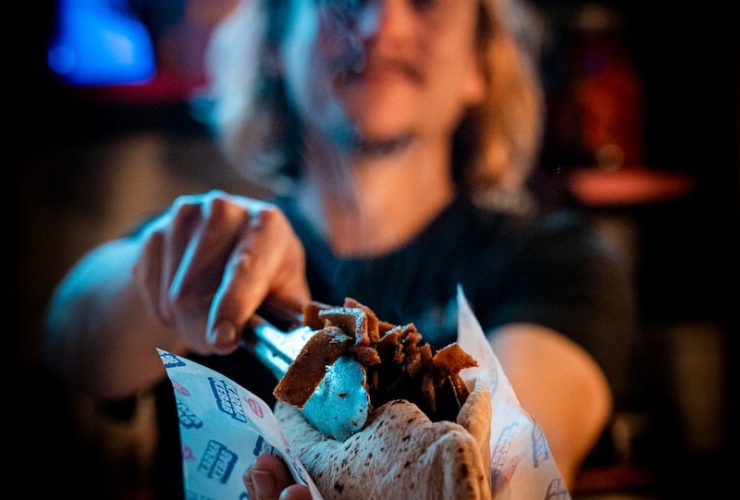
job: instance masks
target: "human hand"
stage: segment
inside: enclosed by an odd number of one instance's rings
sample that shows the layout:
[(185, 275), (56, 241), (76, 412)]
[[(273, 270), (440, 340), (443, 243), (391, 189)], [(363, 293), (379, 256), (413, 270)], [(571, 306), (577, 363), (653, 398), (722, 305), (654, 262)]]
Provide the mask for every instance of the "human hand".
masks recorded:
[(310, 298), (305, 278), (305, 266), (303, 248), (282, 212), (274, 205), (217, 191), (204, 194), (179, 197), (167, 211), (148, 225), (139, 236), (141, 250), (134, 267), (134, 281), (149, 312), (161, 325), (175, 332), (189, 350), (202, 354), (228, 354), (238, 347), (243, 326), (265, 298), (270, 296), (283, 303), (297, 307)]
[(266, 454), (258, 456), (254, 464), (244, 473), (243, 480), (250, 499), (265, 500), (310, 500), (311, 496), (308, 486), (294, 484), (290, 474), (284, 462), (276, 456)]

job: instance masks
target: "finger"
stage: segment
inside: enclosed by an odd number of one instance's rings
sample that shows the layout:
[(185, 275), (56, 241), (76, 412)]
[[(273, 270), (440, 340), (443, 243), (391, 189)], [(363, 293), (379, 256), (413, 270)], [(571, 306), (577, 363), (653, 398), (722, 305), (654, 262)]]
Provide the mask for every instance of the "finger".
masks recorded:
[(252, 466), (247, 471), (245, 475), (245, 485), (251, 485), (256, 497), (261, 500), (272, 500), (277, 499), (281, 492), (283, 490), (293, 483), (293, 481), (284, 462), (278, 457), (271, 455), (259, 455)]
[[(163, 222), (167, 225), (167, 229), (164, 233), (164, 241), (160, 296), (160, 309), (167, 320), (171, 322), (174, 316), (173, 301), (170, 292), (171, 284), (176, 273), (181, 264), (182, 258), (192, 238), (201, 215), (201, 209), (194, 197), (180, 197), (175, 203)], [(165, 219), (169, 217), (169, 221)]]
[(243, 482), (247, 491), (249, 499), (257, 499), (257, 495), (254, 486), (254, 482), (250, 473), (251, 469), (252, 468), (248, 468), (245, 472), (243, 476)]
[(143, 243), (140, 254), (134, 266), (133, 271), (134, 280), (141, 299), (146, 310), (152, 318), (158, 321), (164, 326), (169, 326), (160, 308), (160, 299), (162, 264), (161, 258), (164, 241), (164, 236), (161, 231), (153, 230), (143, 235)]
[(296, 484), (290, 486), (283, 490), (278, 500), (311, 500), (312, 498), (309, 487), (305, 485), (300, 485)]
[(171, 283), (169, 292), (173, 301), (180, 302), (193, 295), (206, 295), (213, 296), (221, 281), (223, 269), (243, 227), (248, 223), (250, 216), (244, 208), (231, 202), (224, 198), (213, 198), (204, 206), (203, 221), (196, 234), (191, 239), (182, 257), (178, 270)]
[[(191, 228), (187, 231), (189, 237), (185, 250), (181, 256), (179, 266), (169, 288), (168, 296), (171, 308), (178, 326), (189, 338), (192, 349), (202, 354), (224, 353), (231, 352), (223, 348), (214, 349), (213, 344), (207, 337), (207, 325), (208, 313), (217, 289), (223, 278), (225, 264), (243, 228), (250, 219), (248, 204), (242, 199), (231, 197), (219, 191), (214, 191), (199, 197), (199, 220), (197, 229), (193, 232)], [(221, 343), (236, 345), (236, 333), (222, 334)]]
[(276, 484), (278, 491), (281, 491), (288, 486), (294, 483), (294, 481), (284, 461), (280, 457), (269, 454), (263, 454), (258, 456), (253, 466), (256, 470), (263, 470), (275, 476)]
[[(277, 207), (269, 203), (257, 200), (249, 200), (252, 215), (259, 217), (257, 224), (268, 224), (275, 223), (281, 230), (286, 244), (282, 246), (285, 252), (278, 274), (272, 282), (268, 294), (278, 303), (295, 311), (300, 311), (303, 306), (310, 301), (311, 297), (305, 274), (305, 257), (302, 245), (294, 233), (288, 220)], [(243, 201), (238, 198), (229, 195), (229, 199), (235, 203), (243, 205)]]
[(283, 215), (275, 210), (263, 210), (253, 217), (242, 239), (237, 243), (225, 269), (223, 280), (215, 296), (209, 316), (208, 331), (215, 351), (221, 353), (231, 352), (237, 347), (242, 327), (271, 290), (273, 283), (281, 272), (302, 272), (303, 263), (292, 260), (296, 258), (286, 251), (287, 245), (292, 244), (299, 246), (289, 226)]

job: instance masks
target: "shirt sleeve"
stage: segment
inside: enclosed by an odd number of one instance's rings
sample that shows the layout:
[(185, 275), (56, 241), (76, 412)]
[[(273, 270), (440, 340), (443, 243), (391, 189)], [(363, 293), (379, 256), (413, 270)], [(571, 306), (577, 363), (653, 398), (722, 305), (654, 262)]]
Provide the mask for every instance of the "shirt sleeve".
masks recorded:
[(503, 283), (505, 289), (499, 291), (499, 306), (490, 312), (486, 326), (491, 329), (510, 323), (522, 322), (539, 324), (553, 329), (573, 340), (591, 354), (604, 371), (617, 399), (621, 399), (626, 391), (628, 363), (635, 332), (633, 283), (626, 259), (589, 224), (571, 214), (560, 214), (525, 232), (512, 252)]

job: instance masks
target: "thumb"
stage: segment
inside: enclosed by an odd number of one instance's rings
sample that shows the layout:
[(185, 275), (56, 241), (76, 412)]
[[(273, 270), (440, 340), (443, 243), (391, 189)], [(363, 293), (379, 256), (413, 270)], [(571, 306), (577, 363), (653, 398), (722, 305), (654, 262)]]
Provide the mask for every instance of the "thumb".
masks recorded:
[(311, 500), (312, 498), (310, 491), (308, 486), (302, 485), (293, 485), (283, 490), (283, 491), (278, 500)]

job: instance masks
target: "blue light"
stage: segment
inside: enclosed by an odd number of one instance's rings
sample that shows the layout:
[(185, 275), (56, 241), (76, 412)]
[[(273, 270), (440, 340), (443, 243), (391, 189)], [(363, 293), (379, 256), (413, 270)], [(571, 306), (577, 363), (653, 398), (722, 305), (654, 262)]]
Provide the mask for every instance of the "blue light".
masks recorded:
[(52, 70), (72, 85), (101, 85), (135, 83), (141, 83), (151, 78), (155, 74), (156, 66), (151, 40), (148, 33), (142, 24), (134, 18), (112, 8), (109, 4), (110, 0), (61, 0), (58, 38), (50, 46), (47, 53), (47, 62)]

